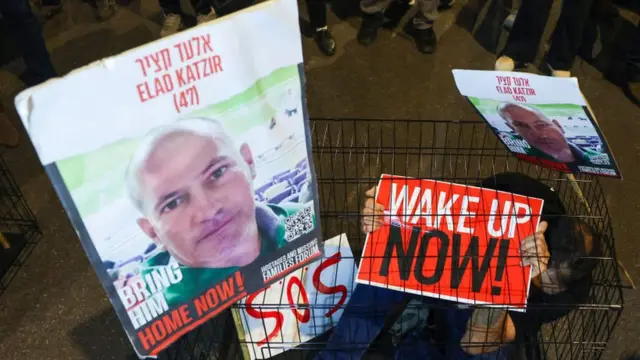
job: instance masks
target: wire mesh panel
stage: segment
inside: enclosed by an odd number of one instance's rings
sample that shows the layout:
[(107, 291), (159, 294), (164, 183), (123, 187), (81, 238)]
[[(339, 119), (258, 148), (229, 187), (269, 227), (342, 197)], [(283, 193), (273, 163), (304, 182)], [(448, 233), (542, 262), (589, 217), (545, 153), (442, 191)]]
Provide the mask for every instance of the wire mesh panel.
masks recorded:
[[(599, 251), (590, 256), (596, 265), (590, 269), (586, 293), (568, 300), (551, 303), (528, 303), (528, 311), (559, 314), (538, 327), (526, 337), (524, 347), (500, 358), (555, 359), (599, 359), (620, 315), (623, 303), (611, 223), (602, 188), (597, 178), (583, 175), (574, 178), (520, 161), (508, 153), (496, 137), (482, 122), (318, 119), (312, 121), (312, 136), (321, 207), (321, 223), (325, 240), (346, 232), (356, 263), (360, 262), (366, 236), (361, 229), (361, 211), (367, 190), (375, 186), (383, 173), (469, 185), (478, 185), (482, 179), (504, 172), (522, 173), (547, 185), (556, 191), (566, 210), (567, 216), (587, 225), (597, 235)], [(382, 315), (377, 313), (388, 298), (376, 298), (375, 290), (364, 300), (351, 300), (351, 304), (344, 304), (350, 314), (365, 319), (363, 324), (375, 324), (375, 334), (366, 334), (367, 328), (340, 329), (345, 334), (358, 334), (336, 346), (330, 331), (304, 343), (273, 341), (238, 335), (231, 311), (219, 316), (173, 345), (162, 356), (168, 359), (226, 359), (247, 358), (246, 347), (260, 340), (263, 347), (290, 349), (279, 354), (273, 359), (309, 359), (325, 348), (322, 359), (333, 358), (327, 347), (335, 352), (335, 357), (355, 354), (367, 358), (397, 358), (421, 357), (416, 350), (407, 357), (397, 345), (393, 329), (407, 313), (417, 314), (421, 311), (452, 314), (473, 310), (469, 306), (458, 306), (454, 301), (430, 303), (425, 308), (419, 297), (402, 299)], [(450, 330), (430, 314), (418, 337), (437, 351), (453, 346), (440, 336)], [(291, 311), (291, 305), (284, 301), (261, 305), (260, 311)], [(482, 346), (493, 347), (498, 354), (509, 347), (511, 338), (503, 337)], [(273, 327), (273, 318), (264, 322), (265, 329)], [(459, 336), (454, 346), (466, 347)], [(310, 303), (310, 308), (327, 306)], [(364, 301), (358, 309), (356, 301)], [(243, 309), (245, 305), (238, 305), (234, 309)]]
[(33, 214), (26, 203), (19, 189), (11, 175), (3, 159), (0, 156), (0, 296), (3, 294), (7, 287), (34, 247), (41, 238), (41, 234)]

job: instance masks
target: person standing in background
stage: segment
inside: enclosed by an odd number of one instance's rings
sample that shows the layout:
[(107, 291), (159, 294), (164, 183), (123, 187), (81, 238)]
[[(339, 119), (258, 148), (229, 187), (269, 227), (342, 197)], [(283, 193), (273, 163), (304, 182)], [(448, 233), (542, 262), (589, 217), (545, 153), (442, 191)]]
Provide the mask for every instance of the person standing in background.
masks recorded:
[[(494, 69), (498, 71), (512, 71), (534, 61), (554, 0), (523, 0), (519, 9), (502, 55), (496, 61)], [(586, 23), (589, 18), (593, 0), (563, 0), (561, 12), (551, 38), (551, 46), (547, 55), (547, 67), (552, 75), (558, 77), (571, 77), (570, 71), (581, 44)]]
[[(48, 20), (64, 11), (63, 0), (40, 0), (40, 18), (43, 20)], [(102, 21), (106, 21), (115, 15), (117, 7), (115, 0), (95, 0), (97, 18)]]
[[(164, 14), (164, 21), (159, 36), (164, 37), (172, 35), (184, 29), (184, 25), (182, 20), (183, 12), (180, 4), (180, 0), (158, 0)], [(212, 3), (211, 0), (191, 0), (191, 3), (196, 14), (197, 25), (214, 20), (217, 16)]]
[(307, 0), (307, 4), (309, 19), (314, 31), (313, 37), (320, 51), (327, 56), (331, 56), (335, 55), (336, 49), (336, 42), (328, 28), (327, 21), (327, 14), (325, 0)]
[[(433, 29), (433, 23), (437, 19), (438, 15), (439, 0), (416, 0), (418, 8), (416, 15), (407, 24), (404, 29), (409, 35), (413, 37), (417, 48), (421, 53), (428, 54), (435, 52), (437, 42), (436, 35)], [(406, 0), (404, 3), (397, 0), (360, 0), (360, 8), (364, 14), (362, 23), (357, 36), (358, 41), (363, 45), (369, 45), (373, 43), (377, 37), (377, 31), (383, 24), (385, 20), (385, 13), (396, 13), (398, 19), (401, 18), (406, 10), (397, 11), (398, 8), (407, 7)], [(390, 19), (393, 21), (397, 19)]]
[(42, 35), (42, 28), (36, 16), (32, 11), (28, 0), (0, 0), (0, 11), (7, 20), (12, 31), (11, 32), (16, 44), (19, 48), (27, 69), (21, 78), (29, 86), (36, 85), (49, 79), (58, 76), (52, 63)]

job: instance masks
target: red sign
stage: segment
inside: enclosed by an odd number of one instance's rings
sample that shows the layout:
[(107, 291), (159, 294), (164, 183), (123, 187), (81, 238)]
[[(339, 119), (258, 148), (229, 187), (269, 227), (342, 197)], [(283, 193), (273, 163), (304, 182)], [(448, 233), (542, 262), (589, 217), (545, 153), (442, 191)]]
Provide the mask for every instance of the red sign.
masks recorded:
[(520, 265), (521, 260), (519, 246), (526, 237), (534, 233), (540, 220), (544, 200), (495, 190), (431, 180), (423, 180), (387, 175), (383, 175), (379, 183), (376, 201), (385, 207), (385, 225), (373, 233), (368, 233), (357, 276), (356, 282), (469, 304), (492, 304), (525, 309), (532, 269)]

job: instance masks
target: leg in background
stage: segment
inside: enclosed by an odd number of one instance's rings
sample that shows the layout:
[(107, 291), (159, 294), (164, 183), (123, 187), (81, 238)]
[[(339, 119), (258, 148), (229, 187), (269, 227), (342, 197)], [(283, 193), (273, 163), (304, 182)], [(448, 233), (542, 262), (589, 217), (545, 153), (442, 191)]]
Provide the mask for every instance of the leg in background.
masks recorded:
[(12, 29), (12, 34), (16, 40), (16, 44), (21, 48), (23, 58), (26, 64), (27, 73), (25, 74), (27, 85), (35, 85), (45, 81), (57, 75), (50, 58), (42, 33), (42, 29), (36, 17), (31, 10), (28, 0), (0, 0), (0, 11), (7, 19)]
[[(243, 9), (251, 6), (255, 4), (257, 0), (233, 0), (229, 1), (223, 0), (210, 0), (218, 16), (224, 16)], [(222, 5), (219, 3), (223, 3)]]
[[(17, 129), (6, 116), (0, 108), (0, 146), (5, 146), (11, 148), (17, 146), (19, 142), (19, 134)], [(9, 248), (9, 244), (7, 240), (3, 236), (0, 232), (0, 243), (4, 243), (3, 244), (7, 250)]]
[(437, 41), (436, 35), (433, 29), (434, 22), (438, 17), (438, 12), (439, 0), (417, 0), (418, 11), (412, 20), (411, 25), (406, 29), (413, 37), (417, 48), (421, 53), (428, 54), (435, 52)]
[(384, 22), (384, 13), (392, 0), (360, 0), (360, 8), (364, 14), (362, 23), (357, 36), (358, 41), (363, 45), (369, 45), (374, 42), (377, 37), (377, 32)]
[(593, 2), (593, 0), (564, 0), (562, 6), (560, 17), (553, 32), (551, 39), (551, 47), (547, 55), (547, 62), (554, 76), (566, 77), (571, 76), (569, 72), (582, 42), (586, 23), (589, 19)]
[(548, 19), (553, 2), (553, 0), (523, 0), (514, 22), (502, 55), (496, 62), (495, 66), (495, 70), (506, 71), (510, 71), (534, 60)]
[(182, 11), (180, 5), (180, 0), (159, 0), (160, 6), (164, 14), (164, 21), (160, 32), (160, 36), (164, 37), (172, 35), (178, 32), (184, 28), (182, 21)]
[(633, 83), (640, 82), (640, 24), (636, 25), (634, 40), (631, 43), (628, 51), (627, 62), (627, 75), (628, 81)]
[(336, 49), (336, 45), (335, 40), (329, 30), (327, 24), (327, 12), (324, 0), (307, 0), (307, 4), (310, 22), (314, 30), (314, 39), (320, 50), (327, 56), (334, 56)]
[(217, 16), (216, 12), (212, 3), (211, 0), (192, 0), (191, 3), (193, 7), (196, 14), (197, 23), (198, 25), (204, 23), (214, 20)]

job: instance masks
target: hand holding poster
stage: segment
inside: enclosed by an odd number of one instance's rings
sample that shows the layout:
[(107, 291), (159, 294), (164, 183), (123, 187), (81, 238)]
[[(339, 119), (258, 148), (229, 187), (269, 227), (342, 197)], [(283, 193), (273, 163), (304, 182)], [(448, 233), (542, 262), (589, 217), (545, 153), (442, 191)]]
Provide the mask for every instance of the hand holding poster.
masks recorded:
[(324, 257), (290, 274), (276, 283), (245, 298), (240, 303), (239, 309), (234, 309), (240, 340), (245, 339), (248, 359), (264, 359), (272, 357), (324, 333), (335, 325), (341, 317), (344, 308), (348, 302), (355, 284), (356, 265), (346, 235), (342, 234), (324, 242)]
[(301, 46), (299, 36), (297, 5), (294, 0), (272, 1), (98, 62), (20, 94), (15, 101), (22, 120), (93, 265), (133, 345), (140, 356), (154, 356), (180, 336), (250, 294), (321, 256), (322, 243), (319, 239), (318, 205), (314, 169), (310, 152), (310, 132), (305, 105)]
[(604, 136), (600, 130), (580, 90), (576, 78), (557, 78), (524, 73), (468, 70), (453, 70), (454, 77), (459, 90), (472, 104), (508, 149), (520, 159), (548, 168), (565, 172), (578, 172), (615, 177), (621, 177), (614, 158)]
[(356, 282), (470, 304), (490, 304), (525, 311), (531, 276), (530, 266), (521, 266), (520, 244), (527, 236), (534, 233), (539, 222), (543, 204), (543, 200), (505, 192), (432, 180), (424, 180), (382, 174), (377, 190), (376, 201), (386, 208), (385, 226), (367, 235)]

